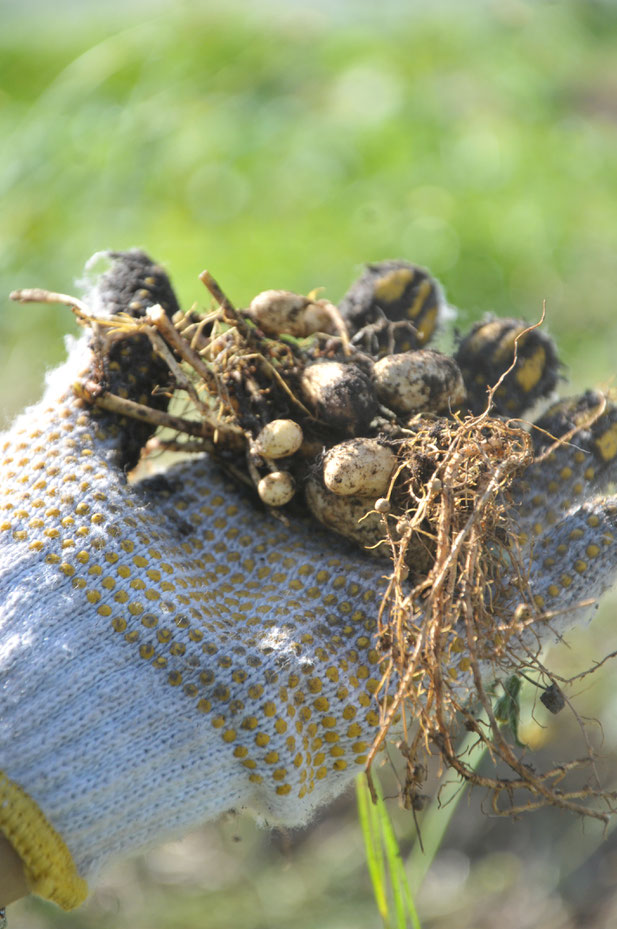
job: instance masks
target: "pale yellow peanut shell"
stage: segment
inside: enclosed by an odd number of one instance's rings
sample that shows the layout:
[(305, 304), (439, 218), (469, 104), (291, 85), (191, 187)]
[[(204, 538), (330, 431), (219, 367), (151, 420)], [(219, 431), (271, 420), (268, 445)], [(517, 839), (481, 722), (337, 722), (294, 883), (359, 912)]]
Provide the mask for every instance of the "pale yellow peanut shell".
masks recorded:
[(331, 492), (315, 479), (309, 479), (304, 487), (308, 507), (314, 517), (325, 526), (368, 549), (374, 554), (385, 556), (388, 552), (385, 541), (385, 530), (382, 517), (374, 511), (374, 496), (343, 496)]
[(337, 445), (331, 448), (324, 458), (323, 477), (326, 487), (335, 494), (347, 496), (360, 494), (364, 496), (381, 497), (387, 490), (396, 462), (396, 458), (392, 451), (374, 439), (366, 438), (357, 438)]
[(275, 419), (266, 425), (257, 436), (255, 443), (255, 450), (266, 458), (275, 459), (289, 456), (295, 453), (302, 446), (303, 436), (302, 428), (295, 421), (288, 419)]
[(457, 406), (465, 400), (465, 390), (461, 373), (455, 361), (450, 357), (429, 349), (423, 349), (417, 351), (388, 355), (378, 361), (375, 365), (373, 375), (375, 389), (381, 402), (397, 413), (440, 412)]
[(297, 337), (305, 337), (318, 331), (328, 333), (332, 331), (332, 318), (325, 308), (306, 297), (288, 291), (271, 289), (260, 293), (251, 302), (248, 308), (249, 314), (266, 335), (275, 336), (283, 332)]
[(260, 498), (267, 506), (278, 507), (283, 506), (291, 500), (295, 492), (295, 482), (292, 476), (288, 472), (282, 471), (275, 471), (264, 476), (259, 482), (257, 488)]

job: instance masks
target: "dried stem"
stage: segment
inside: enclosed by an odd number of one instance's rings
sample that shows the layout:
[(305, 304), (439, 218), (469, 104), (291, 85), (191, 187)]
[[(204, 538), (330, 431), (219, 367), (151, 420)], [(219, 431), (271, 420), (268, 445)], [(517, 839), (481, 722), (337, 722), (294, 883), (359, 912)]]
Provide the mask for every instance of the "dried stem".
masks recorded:
[(93, 319), (89, 309), (84, 302), (73, 296), (37, 288), (27, 288), (14, 291), (10, 293), (10, 299), (17, 302), (26, 303), (59, 304), (69, 306), (83, 322), (87, 322)]
[[(203, 443), (203, 450), (213, 453), (218, 453), (215, 435), (219, 427), (214, 426), (206, 421), (195, 421), (186, 419), (107, 392), (98, 396), (88, 391), (88, 383), (84, 384), (80, 382), (74, 385), (74, 389), (77, 394), (97, 408), (154, 425), (169, 428), (177, 432), (199, 437)], [(243, 444), (243, 437), (234, 435), (239, 449)], [(226, 448), (230, 437), (226, 436)]]
[(182, 336), (177, 331), (160, 305), (156, 305), (149, 308), (146, 312), (146, 318), (152, 321), (168, 344), (172, 346), (184, 360), (189, 363), (203, 380), (210, 390), (216, 391), (217, 387), (214, 375), (200, 356)]

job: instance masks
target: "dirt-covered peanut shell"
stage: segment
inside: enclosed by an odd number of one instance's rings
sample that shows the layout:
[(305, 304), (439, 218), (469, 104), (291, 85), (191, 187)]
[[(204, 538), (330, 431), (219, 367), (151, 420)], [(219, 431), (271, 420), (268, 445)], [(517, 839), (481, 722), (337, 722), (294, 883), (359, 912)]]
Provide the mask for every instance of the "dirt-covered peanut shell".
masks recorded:
[(285, 505), (293, 498), (295, 491), (295, 481), (290, 473), (283, 471), (275, 471), (264, 476), (259, 482), (257, 488), (260, 498), (267, 506), (278, 507)]
[(404, 414), (419, 412), (439, 412), (459, 406), (465, 400), (465, 389), (461, 373), (455, 361), (444, 354), (428, 349), (423, 349), (418, 351), (384, 356), (375, 365), (373, 375), (376, 392), (382, 403), (397, 413)]
[(391, 450), (374, 439), (366, 438), (356, 438), (332, 447), (325, 456), (323, 464), (323, 479), (327, 488), (335, 494), (347, 496), (354, 495), (370, 496), (374, 499), (383, 495), (386, 491), (396, 464), (396, 458)]
[(373, 387), (367, 375), (355, 365), (331, 361), (309, 364), (304, 370), (301, 380), (301, 388), (305, 400), (319, 418), (330, 425), (348, 427), (354, 430), (368, 424), (377, 411), (377, 402)]
[(257, 452), (267, 458), (276, 459), (293, 455), (300, 447), (303, 440), (303, 433), (299, 424), (289, 419), (276, 419), (267, 424), (258, 435), (255, 441), (255, 448)]
[(325, 306), (307, 297), (283, 290), (268, 290), (260, 293), (251, 301), (247, 312), (266, 335), (276, 337), (282, 332), (300, 338), (319, 332), (329, 333), (334, 332), (332, 317)]
[(318, 480), (310, 478), (305, 485), (305, 494), (308, 507), (314, 517), (328, 528), (370, 550), (373, 555), (388, 557), (389, 547), (385, 541), (386, 534), (382, 517), (373, 510), (375, 501), (373, 496), (343, 496), (333, 493), (323, 486)]

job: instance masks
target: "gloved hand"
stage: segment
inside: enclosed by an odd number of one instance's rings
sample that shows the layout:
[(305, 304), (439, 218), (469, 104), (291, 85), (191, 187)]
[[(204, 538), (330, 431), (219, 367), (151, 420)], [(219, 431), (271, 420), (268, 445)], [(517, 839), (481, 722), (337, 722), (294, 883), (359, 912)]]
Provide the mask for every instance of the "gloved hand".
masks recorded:
[[(371, 559), (346, 542), (298, 518), (288, 529), (220, 473), (208, 459), (186, 461), (133, 485), (127, 478), (149, 429), (87, 406), (72, 390), (73, 382), (85, 379), (143, 403), (164, 376), (144, 336), (122, 342), (105, 358), (85, 337), (71, 347), (67, 363), (52, 375), (42, 402), (25, 412), (0, 440), (0, 694), (0, 828), (23, 860), (30, 889), (70, 909), (87, 895), (87, 884), (106, 859), (183, 832), (226, 810), (251, 808), (271, 823), (300, 825), (321, 805), (344, 789), (363, 766), (380, 718), (374, 694), (380, 680), (379, 657), (373, 637), (388, 564)], [(529, 471), (520, 493), (522, 529), (535, 544), (531, 583), (539, 602), (573, 621), (590, 613), (576, 605), (600, 595), (613, 582), (617, 565), (617, 501), (588, 499), (617, 474), (617, 414), (611, 405), (593, 426)], [(139, 253), (121, 253), (95, 293), (99, 309), (140, 311), (158, 302), (171, 314), (178, 307), (164, 272)], [(543, 424), (554, 435), (564, 435), (595, 397), (587, 395), (549, 410)]]

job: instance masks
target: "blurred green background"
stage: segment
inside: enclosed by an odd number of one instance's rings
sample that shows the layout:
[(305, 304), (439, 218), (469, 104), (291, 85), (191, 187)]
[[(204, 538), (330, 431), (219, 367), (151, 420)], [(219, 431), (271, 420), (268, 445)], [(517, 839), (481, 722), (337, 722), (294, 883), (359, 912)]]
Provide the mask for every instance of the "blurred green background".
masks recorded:
[[(34, 3), (5, 1), (0, 13), (0, 414), (5, 421), (39, 394), (45, 369), (63, 358), (63, 335), (76, 330), (68, 309), (12, 305), (4, 295), (17, 286), (39, 286), (71, 292), (91, 252), (139, 245), (167, 266), (183, 304), (205, 299), (196, 275), (207, 266), (238, 305), (268, 286), (307, 291), (320, 285), (336, 301), (368, 260), (402, 256), (428, 266), (442, 281), (463, 330), (487, 310), (536, 320), (546, 298), (549, 330), (557, 339), (573, 389), (608, 383), (617, 371), (617, 5), (598, 2), (442, 2), (282, 2)], [(377, 926), (352, 799), (346, 798), (303, 833), (273, 836), (236, 817), (107, 871), (90, 904), (70, 917), (36, 901), (14, 907), (10, 927), (275, 927), (335, 929)], [(602, 927), (616, 924), (617, 843), (608, 840), (594, 856), (596, 830), (549, 811), (513, 824), (483, 817), (480, 795), (460, 805), (434, 866), (417, 898), (424, 927)], [(599, 719), (605, 732), (606, 773), (616, 772), (617, 710), (609, 670), (582, 693), (576, 706)], [(605, 604), (600, 622), (572, 637), (573, 649), (554, 658), (575, 673), (614, 646), (614, 600)], [(571, 720), (549, 721), (539, 710), (526, 732), (549, 761), (568, 753), (580, 736)], [(412, 844), (413, 825), (394, 811), (405, 850)]]

